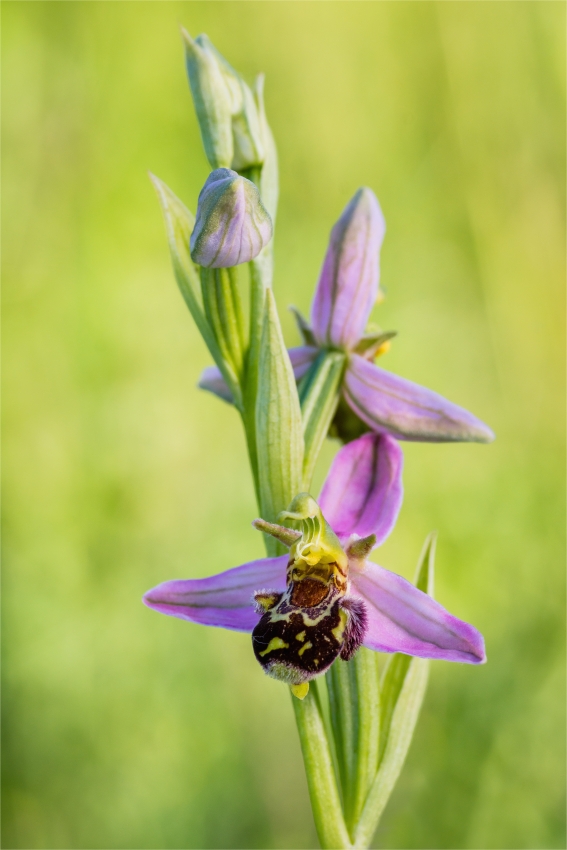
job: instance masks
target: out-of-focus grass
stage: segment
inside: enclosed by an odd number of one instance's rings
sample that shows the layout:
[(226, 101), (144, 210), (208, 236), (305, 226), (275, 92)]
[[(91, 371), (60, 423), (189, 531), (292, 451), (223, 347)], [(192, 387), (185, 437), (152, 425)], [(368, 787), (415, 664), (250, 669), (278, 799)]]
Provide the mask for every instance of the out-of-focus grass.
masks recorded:
[[(483, 669), (436, 663), (409, 761), (379, 829), (375, 846), (395, 848), (564, 848), (563, 602), (564, 510), (564, 5), (553, 3), (3, 3), (4, 369), (4, 848), (311, 847), (315, 842), (300, 755), (286, 689), (260, 675), (246, 636), (202, 628), (151, 613), (138, 600), (145, 589), (167, 578), (205, 575), (261, 555), (261, 541), (249, 525), (256, 512), (235, 412), (194, 388), (208, 357), (173, 283), (159, 210), (145, 171), (154, 170), (192, 206), (208, 172), (184, 76), (178, 24), (207, 33), (242, 72), (267, 71), (267, 107), (280, 150), (282, 186), (275, 285), (281, 311), (290, 301), (307, 311), (331, 225), (359, 184), (371, 185), (380, 198), (388, 223), (382, 266), (388, 299), (376, 315), (381, 325), (401, 332), (383, 365), (434, 388), (488, 420), (499, 436), (494, 446), (406, 445), (405, 504), (396, 531), (379, 556), (382, 564), (410, 576), (425, 533), (439, 529), (437, 598), (486, 633), (489, 662)], [(328, 444), (318, 474), (319, 482), (336, 446)], [(297, 342), (290, 317), (283, 314), (286, 337)]]

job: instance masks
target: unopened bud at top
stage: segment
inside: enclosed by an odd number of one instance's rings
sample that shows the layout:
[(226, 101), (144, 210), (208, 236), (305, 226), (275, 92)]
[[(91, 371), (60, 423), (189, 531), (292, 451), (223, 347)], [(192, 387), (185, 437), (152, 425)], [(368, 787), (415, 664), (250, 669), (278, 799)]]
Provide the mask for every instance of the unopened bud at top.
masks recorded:
[(213, 168), (226, 167), (242, 170), (263, 164), (264, 159), (264, 142), (258, 107), (253, 94), (249, 87), (212, 44), (206, 35), (199, 35), (195, 40), (182, 28), (182, 34), (185, 48), (187, 72), (207, 158)]
[(210, 268), (230, 267), (253, 260), (272, 238), (272, 220), (262, 203), (257, 187), (250, 181), (227, 168), (219, 168), (210, 174), (199, 196), (196, 221), (190, 240), (191, 258), (199, 265)]

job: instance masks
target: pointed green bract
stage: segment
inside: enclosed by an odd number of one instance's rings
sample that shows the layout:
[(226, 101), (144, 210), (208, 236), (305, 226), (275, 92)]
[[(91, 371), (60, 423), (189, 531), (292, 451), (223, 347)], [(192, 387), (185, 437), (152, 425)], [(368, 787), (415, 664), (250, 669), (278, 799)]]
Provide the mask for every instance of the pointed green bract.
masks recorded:
[[(361, 848), (369, 846), (378, 823), (403, 766), (414, 732), (426, 689), (429, 665), (427, 660), (396, 653), (390, 659), (384, 671), (381, 690), (381, 735), (378, 770), (354, 833), (354, 845)], [(432, 595), (434, 578), (434, 563), (436, 536), (433, 532), (427, 538), (422, 551), (416, 574), (415, 584), (419, 589)]]
[(243, 374), (246, 339), (240, 294), (237, 281), (237, 273), (236, 268), (219, 268), (211, 269), (201, 268), (200, 272), (202, 295), (206, 314), (209, 324), (214, 332), (217, 343), (224, 359), (231, 367), (240, 382)]
[[(272, 290), (266, 292), (266, 303), (259, 358), (258, 383), (255, 418), (259, 491), (261, 512), (264, 519), (271, 522), (277, 519), (278, 514), (288, 506), (293, 498), (301, 489), (304, 444), (301, 414), (293, 371), (283, 338)], [(279, 554), (281, 545), (273, 538), (267, 537), (267, 544), (269, 553)]]
[(209, 350), (231, 391), (237, 407), (242, 408), (242, 395), (237, 375), (232, 365), (227, 362), (219, 346), (213, 329), (208, 321), (200, 301), (198, 293), (200, 284), (199, 273), (192, 260), (189, 251), (190, 238), (196, 219), (165, 183), (150, 173), (151, 179), (157, 192), (162, 207), (171, 257), (175, 275), (180, 291)]

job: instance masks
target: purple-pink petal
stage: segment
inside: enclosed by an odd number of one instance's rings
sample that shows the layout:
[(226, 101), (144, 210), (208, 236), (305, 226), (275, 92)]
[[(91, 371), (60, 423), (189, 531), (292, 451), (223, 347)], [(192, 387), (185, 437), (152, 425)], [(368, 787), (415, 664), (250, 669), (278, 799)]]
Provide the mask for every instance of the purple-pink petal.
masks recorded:
[(403, 453), (397, 441), (388, 435), (369, 433), (345, 445), (337, 454), (322, 489), (319, 502), (323, 514), (339, 537), (346, 537), (353, 533), (365, 538), (372, 533), (376, 535), (376, 545), (380, 545), (388, 536), (395, 524), (403, 499), (402, 471), (403, 465)]
[(361, 188), (347, 206), (332, 231), (329, 245), (314, 298), (311, 315), (314, 335), (320, 345), (352, 349), (363, 334), (369, 316), (378, 294), (379, 276), (379, 253), (385, 232), (384, 217), (374, 193), (369, 188)]
[(200, 624), (220, 627), (233, 630), (251, 632), (260, 618), (253, 608), (253, 592), (263, 589), (283, 591), (286, 585), (286, 569), (288, 555), (257, 560), (206, 578), (167, 581), (148, 591), (143, 598), (144, 604), (156, 611)]
[(473, 626), (455, 617), (431, 597), (419, 590), (406, 579), (367, 560), (360, 571), (354, 564), (350, 572), (352, 595), (363, 600), (366, 606), (368, 617), (368, 625), (363, 644), (372, 650), (391, 653), (398, 652), (420, 657), (477, 664), (486, 662), (483, 636)]
[(350, 357), (343, 387), (344, 396), (349, 405), (362, 421), (375, 431), (392, 434), (399, 439), (438, 442), (466, 441), (487, 443), (494, 439), (494, 434), (488, 426), (464, 408), (452, 403), (433, 391), (386, 371), (356, 354)]
[(198, 383), (198, 387), (208, 391), (230, 404), (233, 404), (233, 397), (230, 389), (217, 366), (209, 366), (204, 369), (201, 375)]
[(290, 358), (296, 381), (299, 381), (307, 372), (315, 360), (319, 353), (319, 349), (313, 346), (299, 346), (288, 349), (288, 353)]

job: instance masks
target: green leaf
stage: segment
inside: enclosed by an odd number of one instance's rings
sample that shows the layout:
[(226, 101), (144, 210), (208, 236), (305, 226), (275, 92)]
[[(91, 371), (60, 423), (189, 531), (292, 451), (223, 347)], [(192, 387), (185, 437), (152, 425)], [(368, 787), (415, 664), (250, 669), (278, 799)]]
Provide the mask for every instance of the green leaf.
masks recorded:
[(302, 701), (292, 696), (292, 701), (301, 744), (313, 815), (321, 847), (331, 850), (340, 850), (352, 847), (345, 824), (328, 740), (326, 735), (323, 717), (313, 687)]
[[(301, 490), (304, 443), (300, 406), (292, 367), (284, 342), (272, 290), (268, 289), (266, 293), (266, 304), (259, 360), (258, 385), (256, 404), (256, 437), (260, 504), (262, 517), (269, 522), (273, 522), (281, 511), (287, 508), (291, 501)], [(268, 553), (279, 554), (282, 546), (273, 538), (267, 537)]]
[(377, 654), (362, 647), (349, 663), (337, 659), (326, 676), (329, 697), (331, 721), (340, 776), (346, 823), (352, 835), (363, 808), (370, 788), (375, 778), (378, 764), (378, 753), (380, 729), (380, 692)]
[(218, 345), (213, 331), (204, 313), (198, 294), (200, 286), (199, 274), (191, 259), (189, 251), (189, 241), (196, 219), (165, 183), (150, 173), (150, 178), (157, 192), (162, 208), (174, 272), (180, 291), (211, 354), (231, 390), (236, 405), (240, 410), (242, 406), (242, 397), (239, 384), (234, 370), (225, 360)]
[(346, 357), (343, 353), (322, 351), (300, 384), (299, 391), (303, 421), (305, 448), (303, 471), (303, 490), (309, 490), (316, 461), (323, 442), (326, 437), (337, 406)]
[[(426, 689), (429, 665), (427, 660), (395, 653), (390, 659), (385, 669), (382, 681), (381, 741), (378, 772), (370, 790), (354, 835), (354, 846), (360, 848), (369, 846), (380, 818), (403, 766), (413, 735)], [(432, 593), (433, 585), (436, 534), (432, 533), (428, 537), (423, 548), (417, 570), (415, 584), (422, 591)]]
[(339, 775), (346, 819), (350, 819), (353, 807), (353, 796), (355, 784), (356, 762), (356, 744), (358, 697), (352, 663), (337, 659), (326, 674), (327, 687), (329, 698), (330, 717), (339, 769)]
[(356, 761), (351, 815), (347, 822), (352, 833), (362, 813), (369, 791), (375, 779), (378, 765), (380, 734), (380, 685), (377, 653), (365, 648), (360, 648), (353, 660), (348, 663), (353, 666), (358, 696), (357, 710)]

